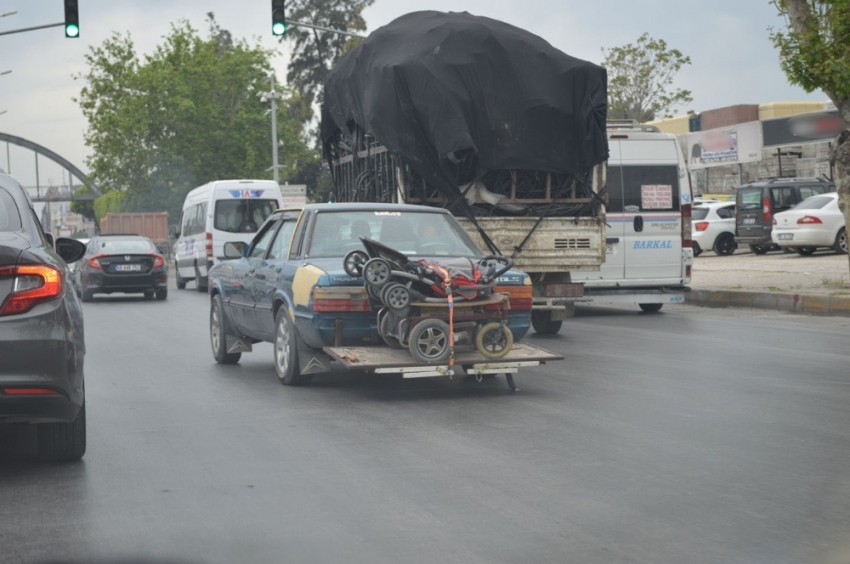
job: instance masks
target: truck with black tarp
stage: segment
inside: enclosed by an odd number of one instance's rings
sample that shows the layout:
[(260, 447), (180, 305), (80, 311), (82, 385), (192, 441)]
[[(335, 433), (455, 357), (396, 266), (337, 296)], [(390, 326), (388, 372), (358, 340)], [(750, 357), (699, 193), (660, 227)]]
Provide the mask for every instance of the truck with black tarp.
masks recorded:
[(325, 81), (321, 134), (324, 156), (334, 177), (333, 201), (425, 204), (449, 209), (484, 250), (513, 257), (517, 267), (532, 276), (534, 299), (533, 323), (537, 332), (556, 333), (582, 294), (582, 285), (572, 283), (570, 272), (599, 269), (605, 259), (605, 164), (609, 151), (606, 131), (607, 77), (604, 68), (565, 54), (536, 35), (503, 22), (466, 13), (425, 11), (407, 14), (377, 30), (337, 62)]

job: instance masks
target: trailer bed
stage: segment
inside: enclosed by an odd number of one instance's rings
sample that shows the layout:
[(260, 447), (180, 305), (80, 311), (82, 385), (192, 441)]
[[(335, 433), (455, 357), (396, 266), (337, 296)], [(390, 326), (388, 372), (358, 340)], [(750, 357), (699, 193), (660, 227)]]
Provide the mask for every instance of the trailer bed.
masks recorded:
[[(350, 370), (380, 373), (400, 373), (409, 378), (452, 375), (448, 365), (424, 365), (415, 361), (407, 350), (384, 347), (324, 347), (324, 352)], [(504, 358), (497, 360), (488, 359), (476, 351), (460, 351), (455, 354), (455, 365), (465, 367), (467, 374), (475, 375), (490, 374), (514, 374), (521, 367), (537, 366), (550, 361), (564, 360), (564, 357), (527, 343), (517, 343)]]

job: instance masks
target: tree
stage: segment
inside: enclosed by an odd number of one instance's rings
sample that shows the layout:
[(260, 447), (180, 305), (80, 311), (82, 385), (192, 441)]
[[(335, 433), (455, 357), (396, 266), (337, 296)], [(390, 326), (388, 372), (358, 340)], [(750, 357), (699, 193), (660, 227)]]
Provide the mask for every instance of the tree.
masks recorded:
[[(72, 212), (82, 215), (83, 217), (92, 221), (98, 221), (94, 211), (93, 200), (75, 200), (71, 202), (70, 208)], [(76, 190), (74, 194), (77, 196), (91, 196), (93, 194), (87, 186), (82, 186)]]
[[(176, 222), (186, 193), (193, 187), (218, 179), (271, 178), (272, 147), (268, 106), (261, 103), (257, 93), (268, 89), (272, 52), (233, 37), (218, 26), (209, 13), (209, 36), (204, 38), (184, 20), (176, 23), (150, 56), (139, 57), (130, 36), (116, 33), (86, 54), (87, 72), (74, 78), (86, 81), (78, 100), (88, 124), (84, 142), (94, 151), (86, 161), (93, 178), (101, 188), (122, 191), (121, 211), (168, 211), (172, 222)], [(283, 178), (296, 174), (298, 164), (306, 164), (311, 153), (304, 139), (304, 126), (291, 116), (304, 106), (300, 95), (279, 101), (278, 130)], [(98, 212), (98, 200), (93, 209)]]
[[(846, 123), (850, 125), (850, 3), (846, 0), (773, 0), (774, 4), (786, 19), (786, 32), (771, 30), (771, 39), (779, 51), (780, 63), (790, 82), (800, 86), (809, 93), (819, 89), (829, 97)], [(839, 204), (845, 219), (845, 236), (850, 233), (850, 129), (845, 129), (835, 140), (831, 157), (836, 167), (836, 181)]]
[(675, 76), (683, 66), (691, 64), (691, 59), (676, 49), (669, 49), (665, 40), (652, 38), (645, 32), (637, 39), (636, 43), (602, 50), (604, 57), (602, 65), (608, 71), (608, 119), (632, 119), (644, 122), (663, 116), (668, 117), (673, 106), (690, 103), (692, 99), (690, 90), (671, 89)]
[[(311, 102), (315, 100), (321, 103), (321, 89), (327, 74), (340, 57), (358, 43), (359, 39), (333, 33), (318, 31), (302, 27), (292, 26), (287, 29), (285, 39), (293, 42), (293, 54), (287, 72), (288, 84), (299, 93), (308, 95)], [(354, 33), (366, 30), (366, 23), (362, 16), (363, 9), (371, 5), (375, 0), (294, 0), (288, 4), (288, 19), (309, 23), (320, 26)]]

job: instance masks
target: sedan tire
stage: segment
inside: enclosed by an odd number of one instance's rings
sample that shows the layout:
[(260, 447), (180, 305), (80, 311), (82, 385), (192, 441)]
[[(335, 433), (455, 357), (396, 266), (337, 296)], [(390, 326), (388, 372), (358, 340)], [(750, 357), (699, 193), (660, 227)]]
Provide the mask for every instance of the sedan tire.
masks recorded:
[(299, 386), (309, 384), (312, 379), (312, 375), (304, 375), (300, 373), (297, 351), (297, 340), (294, 326), (289, 316), (289, 309), (283, 305), (278, 308), (275, 318), (275, 332), (273, 346), (276, 372), (281, 383), (288, 386)]
[(39, 460), (54, 462), (70, 462), (80, 460), (86, 452), (86, 419), (85, 400), (74, 421), (66, 423), (44, 423), (38, 425), (38, 435), (37, 452)]
[(163, 301), (167, 299), (168, 292), (168, 288), (161, 288), (156, 291), (156, 300), (161, 301)]
[(835, 243), (833, 249), (836, 253), (841, 254), (848, 254), (848, 238), (846, 228), (842, 228), (837, 235)]
[(216, 294), (212, 300), (210, 314), (210, 333), (211, 345), (214, 357), (217, 363), (222, 364), (235, 364), (241, 359), (241, 353), (226, 353), (226, 346), (227, 324), (223, 309), (223, 303), (219, 294)]

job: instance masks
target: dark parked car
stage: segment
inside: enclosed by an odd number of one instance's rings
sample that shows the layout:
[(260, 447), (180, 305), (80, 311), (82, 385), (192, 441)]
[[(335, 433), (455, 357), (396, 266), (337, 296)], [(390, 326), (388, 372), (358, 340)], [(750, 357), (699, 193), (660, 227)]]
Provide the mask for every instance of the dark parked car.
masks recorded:
[[(362, 278), (346, 274), (342, 260), (348, 251), (364, 248), (360, 237), (367, 237), (389, 246), (410, 257), (436, 259), (485, 256), (448, 211), (438, 208), (392, 204), (310, 204), (301, 209), (280, 210), (269, 216), (244, 254), (238, 252), (234, 243), (225, 243), (225, 257), (234, 258), (215, 265), (209, 272), (209, 289), (211, 296), (210, 328), (212, 351), (217, 363), (234, 364), (258, 341), (274, 342), (275, 371), (284, 385), (308, 384), (314, 374), (327, 372), (329, 359), (322, 351), (325, 346), (362, 346), (385, 345), (379, 334), (376, 315), (381, 306), (366, 294)], [(518, 342), (529, 330), (532, 305), (530, 278), (524, 273), (512, 270), (499, 277), (497, 290), (511, 295), (507, 325)]]
[(91, 238), (86, 253), (79, 265), (74, 270), (75, 284), (78, 294), (85, 303), (91, 301), (96, 293), (142, 293), (148, 298), (167, 299), (167, 269), (165, 260), (151, 240), (145, 237), (136, 235), (102, 235)]
[(7, 175), (0, 173), (0, 423), (29, 423), (38, 425), (38, 451), (41, 459), (63, 461), (80, 459), (86, 450), (85, 388), (83, 371), (85, 351), (82, 309), (71, 285), (67, 263), (81, 259), (86, 247), (76, 240), (60, 238), (51, 244), (52, 237), (43, 233), (30, 200), (17, 182)]
[(738, 188), (736, 199), (736, 231), (735, 242), (741, 245), (747, 245), (754, 254), (766, 254), (769, 250), (780, 248), (772, 242), (771, 234), (774, 214), (789, 210), (810, 196), (836, 191), (835, 184), (816, 178), (785, 178), (749, 183)]

